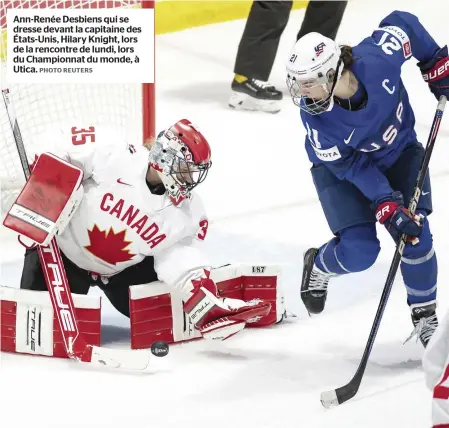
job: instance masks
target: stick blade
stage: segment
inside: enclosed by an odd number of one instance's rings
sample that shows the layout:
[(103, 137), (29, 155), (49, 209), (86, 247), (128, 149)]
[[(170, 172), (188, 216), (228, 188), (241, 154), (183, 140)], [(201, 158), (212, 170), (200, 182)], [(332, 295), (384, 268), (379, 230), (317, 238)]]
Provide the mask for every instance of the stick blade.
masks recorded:
[(89, 364), (93, 366), (124, 370), (125, 371), (132, 371), (145, 372), (150, 363), (151, 355), (149, 351), (141, 350), (143, 351), (137, 350), (132, 351), (130, 350), (119, 350), (93, 346), (92, 349), (92, 356)]
[(351, 380), (351, 382), (344, 386), (330, 391), (326, 391), (321, 393), (321, 401), (322, 405), (326, 408), (330, 408), (335, 407), (349, 400), (355, 396), (359, 388), (360, 384), (360, 380), (356, 377)]

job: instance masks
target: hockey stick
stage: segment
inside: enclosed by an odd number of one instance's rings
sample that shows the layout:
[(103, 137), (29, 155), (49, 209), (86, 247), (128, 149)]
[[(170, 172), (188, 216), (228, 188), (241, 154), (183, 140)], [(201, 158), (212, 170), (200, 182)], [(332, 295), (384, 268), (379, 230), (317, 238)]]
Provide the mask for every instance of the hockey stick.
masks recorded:
[[(150, 353), (146, 351), (116, 350), (89, 345), (85, 341), (79, 330), (69, 285), (60, 252), (55, 238), (53, 238), (48, 247), (37, 246), (37, 248), (52, 304), (63, 339), (66, 351), (69, 358), (96, 366), (101, 366), (126, 370), (144, 371), (148, 367), (150, 360)], [(2, 93), (11, 127), (26, 180), (30, 176), (31, 172), (17, 118), (8, 89), (2, 89)], [(159, 345), (167, 351), (166, 345), (156, 342), (151, 350), (154, 355), (163, 356), (168, 352), (160, 351)]]
[[(359, 389), (366, 367), (377, 333), (392, 287), (397, 272), (407, 239), (407, 235), (403, 234), (397, 246), (379, 304), (368, 339), (360, 364), (354, 376), (348, 384), (334, 390), (321, 392), (321, 403), (326, 408), (334, 407), (347, 401), (355, 396)], [(409, 211), (412, 217), (415, 213), (427, 172), (434, 145), (437, 137), (447, 98), (441, 95), (438, 104), (431, 128), (421, 166), (418, 174), (412, 199), (409, 204)]]

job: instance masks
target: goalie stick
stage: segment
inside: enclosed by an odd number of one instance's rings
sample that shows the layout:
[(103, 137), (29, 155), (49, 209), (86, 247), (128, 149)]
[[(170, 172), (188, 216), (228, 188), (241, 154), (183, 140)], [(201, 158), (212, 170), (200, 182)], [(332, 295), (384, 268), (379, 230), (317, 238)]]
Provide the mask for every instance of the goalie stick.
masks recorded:
[[(88, 345), (79, 331), (72, 297), (61, 255), (55, 237), (46, 248), (39, 245), (37, 249), (46, 281), (53, 308), (61, 332), (68, 357), (74, 360), (96, 366), (133, 371), (144, 371), (150, 363), (151, 354), (147, 351), (118, 350)], [(31, 173), (22, 137), (16, 115), (12, 102), (9, 89), (2, 89), (2, 94), (15, 142), (25, 177), (27, 180)], [(161, 353), (158, 346), (152, 346), (151, 351), (154, 355), (161, 356), (166, 355), (168, 348), (165, 353)], [(154, 343), (165, 348), (166, 344)]]
[[(407, 235), (403, 234), (396, 248), (379, 304), (362, 358), (358, 368), (352, 379), (345, 385), (334, 390), (321, 392), (321, 403), (326, 408), (335, 407), (353, 398), (358, 392), (377, 333), (392, 287), (407, 240)], [(428, 168), (433, 149), (439, 129), (445, 106), (447, 100), (445, 96), (441, 96), (439, 100), (427, 142), (423, 159), (417, 178), (413, 195), (408, 208), (411, 215), (414, 215), (417, 207)]]

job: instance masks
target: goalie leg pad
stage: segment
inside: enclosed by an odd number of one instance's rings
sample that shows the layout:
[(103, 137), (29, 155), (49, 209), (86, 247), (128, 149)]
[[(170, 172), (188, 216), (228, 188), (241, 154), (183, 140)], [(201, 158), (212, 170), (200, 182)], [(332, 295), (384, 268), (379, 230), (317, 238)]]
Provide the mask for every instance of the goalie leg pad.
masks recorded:
[[(195, 329), (193, 324), (183, 309), (182, 295), (179, 291), (159, 281), (129, 287), (130, 303), (131, 343), (132, 349), (149, 349), (154, 341), (162, 340), (168, 343), (182, 342), (201, 338), (201, 334)], [(210, 276), (216, 283), (220, 297), (245, 301), (261, 299), (271, 303), (271, 309), (268, 315), (254, 322), (246, 323), (246, 327), (258, 327), (270, 325), (282, 321), (285, 311), (283, 291), (281, 287), (280, 278), (281, 267), (274, 265), (247, 265), (228, 265), (211, 270)], [(245, 327), (245, 323), (234, 323), (236, 333)]]
[(151, 347), (152, 343), (161, 340), (168, 343), (181, 342), (189, 340), (201, 338), (201, 334), (194, 328), (193, 324), (183, 310), (183, 304), (180, 292), (176, 289), (170, 287), (166, 284), (159, 281), (155, 281), (147, 284), (129, 286), (130, 306), (131, 340), (131, 349), (147, 349)]
[(271, 325), (282, 321), (286, 313), (284, 295), (281, 283), (281, 268), (277, 265), (261, 265), (240, 264), (236, 265), (228, 265), (213, 269), (211, 272), (211, 277), (216, 283), (218, 288), (218, 292), (221, 297), (225, 297), (239, 299), (246, 301), (250, 301), (254, 299), (260, 299), (271, 304), (271, 309), (268, 315), (255, 322), (248, 323), (247, 327), (259, 327)]
[[(42, 291), (34, 291), (4, 287), (0, 286), (0, 350), (6, 352), (20, 353), (67, 358), (62, 336), (56, 319), (54, 315), (49, 293)], [(80, 332), (89, 344), (99, 346), (100, 342), (101, 314), (101, 297), (73, 295), (76, 314), (78, 318)]]

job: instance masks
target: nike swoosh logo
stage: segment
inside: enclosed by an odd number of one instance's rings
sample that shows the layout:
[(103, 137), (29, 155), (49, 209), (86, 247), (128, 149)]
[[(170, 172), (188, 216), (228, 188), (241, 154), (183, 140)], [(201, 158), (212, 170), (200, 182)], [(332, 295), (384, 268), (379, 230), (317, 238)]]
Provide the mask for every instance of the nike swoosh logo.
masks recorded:
[(118, 180), (117, 178), (117, 183), (129, 186), (133, 186), (130, 184), (126, 183), (121, 180), (121, 178), (119, 178)]
[(347, 139), (344, 139), (345, 144), (349, 144), (350, 141), (355, 131), (355, 127)]
[(430, 194), (430, 190), (429, 192), (422, 192), (423, 197), (424, 196)]

